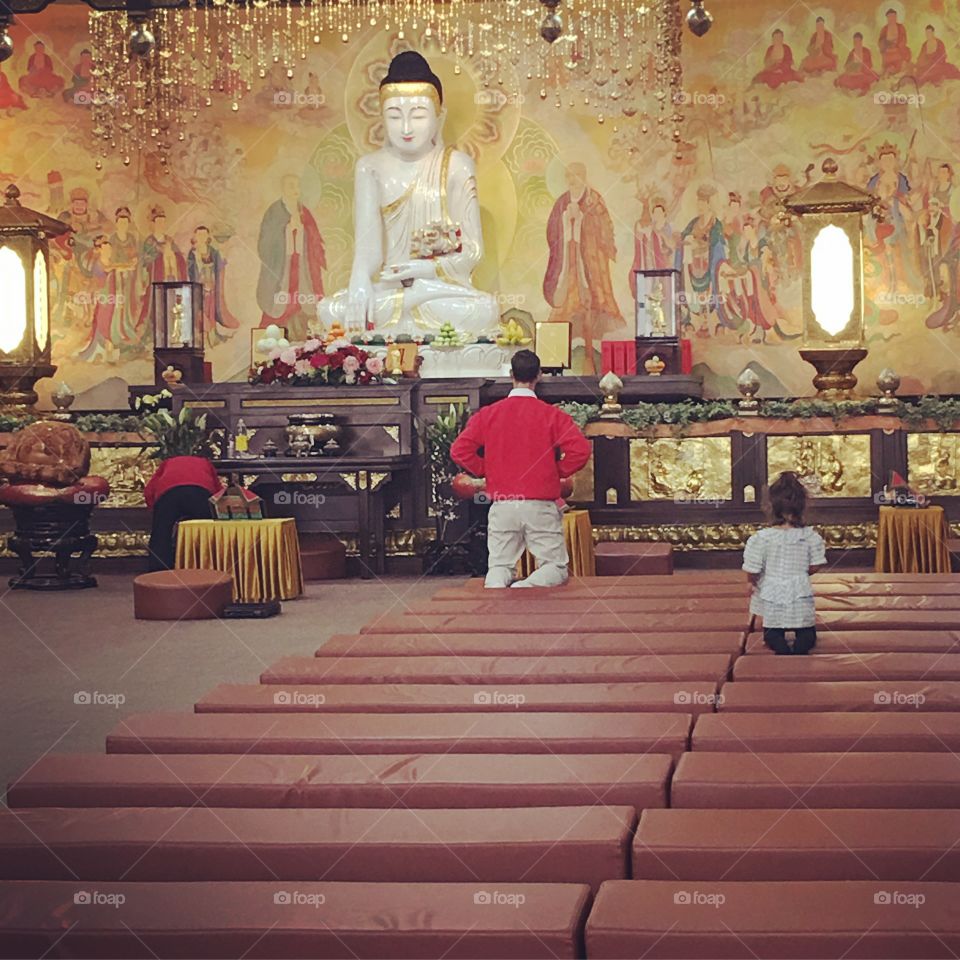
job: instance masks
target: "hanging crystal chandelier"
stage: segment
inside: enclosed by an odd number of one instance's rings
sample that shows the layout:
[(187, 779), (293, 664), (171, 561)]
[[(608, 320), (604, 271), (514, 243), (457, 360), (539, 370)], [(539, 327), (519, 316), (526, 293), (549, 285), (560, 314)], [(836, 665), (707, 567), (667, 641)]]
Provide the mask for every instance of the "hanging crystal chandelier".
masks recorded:
[(216, 102), (226, 100), (234, 112), (266, 76), (280, 68), (292, 80), (311, 47), (322, 42), (347, 43), (369, 29), (384, 30), (402, 40), (423, 41), (458, 60), (484, 63), (483, 76), (494, 85), (508, 72), (525, 79), (543, 100), (551, 99), (557, 108), (580, 107), (592, 111), (599, 123), (635, 120), (644, 132), (680, 144), (682, 116), (678, 110), (682, 80), (680, 53), (683, 15), (677, 0), (514, 0), (304, 0), (296, 6), (276, 0), (193, 0), (177, 8), (154, 6), (144, 13), (109, 10), (91, 10), (90, 21), (94, 59), (91, 88), (93, 128), (98, 168), (112, 154), (128, 165), (139, 150), (149, 150), (165, 167), (176, 141), (184, 141), (186, 129)]

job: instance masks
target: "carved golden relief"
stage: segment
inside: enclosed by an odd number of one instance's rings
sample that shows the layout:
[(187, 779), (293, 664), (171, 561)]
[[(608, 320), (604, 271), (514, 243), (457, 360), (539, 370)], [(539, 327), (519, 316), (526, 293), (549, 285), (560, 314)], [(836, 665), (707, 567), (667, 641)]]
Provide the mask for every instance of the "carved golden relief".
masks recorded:
[[(753, 524), (735, 524), (713, 523), (709, 524), (671, 524), (632, 526), (594, 526), (594, 542), (621, 541), (644, 541), (669, 543), (676, 549), (682, 551), (739, 550), (743, 548), (747, 540), (759, 527)], [(854, 524), (814, 525), (825, 541), (828, 548), (847, 549), (872, 549), (876, 546), (877, 524), (872, 522)]]
[(157, 469), (158, 461), (150, 457), (150, 448), (139, 445), (113, 447), (91, 446), (90, 474), (104, 477), (110, 483), (110, 496), (100, 504), (100, 508), (115, 508), (144, 507), (143, 488)]
[(573, 475), (573, 493), (569, 499), (573, 502), (594, 502), (594, 458), (593, 453), (582, 469)]
[(680, 502), (732, 500), (731, 451), (730, 437), (700, 437), (680, 439), (631, 439), (630, 444), (630, 500), (672, 500)]
[(870, 436), (866, 434), (767, 436), (767, 468), (770, 481), (783, 471), (791, 470), (797, 473), (812, 495), (820, 497), (871, 497), (871, 483)]
[(960, 496), (960, 438), (958, 434), (921, 433), (907, 435), (908, 474), (910, 485), (925, 495)]

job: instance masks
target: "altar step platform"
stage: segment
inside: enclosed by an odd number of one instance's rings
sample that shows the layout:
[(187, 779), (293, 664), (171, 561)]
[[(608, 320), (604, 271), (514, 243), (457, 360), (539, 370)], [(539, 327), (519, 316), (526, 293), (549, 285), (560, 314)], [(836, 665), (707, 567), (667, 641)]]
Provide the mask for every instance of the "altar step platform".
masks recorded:
[(838, 808), (955, 808), (960, 806), (960, 764), (951, 752), (803, 752), (695, 751), (682, 755), (671, 780), (670, 806), (674, 808), (745, 809)]
[[(743, 631), (692, 633), (613, 633), (565, 632), (556, 634), (528, 633), (493, 634), (362, 634), (333, 636), (315, 652), (319, 657), (511, 656), (521, 652), (533, 656), (588, 656), (644, 654), (738, 654), (744, 651)], [(818, 633), (816, 651), (827, 654), (893, 652), (960, 653), (960, 631), (944, 630), (865, 631), (853, 630), (840, 631), (820, 629)], [(773, 657), (773, 653), (763, 642), (762, 635), (755, 633), (746, 638), (745, 654)]]
[[(522, 653), (529, 656), (603, 656), (651, 654), (663, 655), (676, 654), (700, 655), (715, 654), (739, 655), (743, 648), (743, 632), (739, 630), (713, 633), (648, 633), (636, 636), (610, 633), (566, 632), (553, 635), (537, 633), (422, 634), (372, 634), (334, 635), (316, 651), (316, 656), (341, 658), (370, 657), (514, 656)], [(931, 649), (939, 649), (947, 641), (930, 639)], [(960, 653), (960, 631), (956, 641)]]
[(835, 653), (813, 653), (804, 658), (788, 656), (746, 656), (738, 659), (733, 674), (734, 681), (852, 681), (887, 680), (960, 681), (960, 653), (902, 652)]
[(293, 881), (475, 883), (584, 883), (595, 892), (604, 879), (629, 876), (630, 848), (638, 816), (632, 806), (590, 806), (570, 807), (434, 809), (427, 815), (413, 809), (245, 809), (190, 807), (126, 807), (0, 810), (0, 880), (175, 881), (187, 876), (196, 881)]
[(909, 679), (887, 680), (863, 680), (820, 681), (814, 680), (790, 681), (738, 681), (724, 683), (716, 702), (717, 713), (737, 712), (794, 714), (832, 712), (920, 712), (960, 712), (960, 682)]
[[(524, 609), (522, 625), (525, 632), (559, 635), (569, 631), (580, 632), (643, 634), (677, 632), (681, 633), (748, 630), (750, 618), (746, 610), (748, 600), (744, 597), (743, 612), (666, 613), (661, 616), (641, 613), (608, 613), (601, 603), (582, 605), (580, 611), (563, 614)], [(362, 628), (360, 633), (377, 634), (452, 634), (498, 632), (516, 632), (518, 624), (518, 613), (442, 613), (426, 614), (413, 613), (384, 615)], [(941, 611), (856, 609), (839, 611), (817, 611), (816, 628), (835, 631), (856, 630), (960, 630), (960, 610)]]
[(666, 806), (673, 759), (661, 754), (443, 754), (331, 756), (65, 754), (44, 756), (8, 789), (8, 807), (180, 807), (201, 804), (207, 807), (302, 808), (327, 807), (448, 809), (546, 806), (619, 805), (641, 809)]
[(481, 685), (442, 683), (418, 684), (384, 684), (303, 685), (227, 684), (216, 687), (195, 703), (196, 713), (307, 713), (325, 715), (342, 713), (355, 714), (451, 714), (502, 713), (516, 718), (536, 713), (658, 713), (673, 712), (693, 714), (714, 710), (718, 697), (718, 683), (711, 681), (673, 681), (657, 683), (536, 683)]
[(603, 885), (591, 909), (586, 926), (586, 955), (590, 960), (684, 958), (732, 958), (778, 960), (805, 958), (873, 958), (951, 958), (960, 953), (960, 915), (955, 909), (960, 883), (904, 883), (891, 892), (878, 880), (843, 883), (775, 882), (714, 882), (706, 890), (691, 886), (690, 881), (665, 881), (611, 881)]
[(291, 889), (285, 882), (111, 883), (109, 891), (87, 890), (74, 881), (0, 883), (5, 910), (0, 920), (0, 958), (58, 957), (136, 960), (140, 958), (223, 958), (253, 960), (348, 958), (359, 960), (388, 957), (437, 958), (527, 957), (560, 960), (582, 956), (582, 933), (591, 893), (585, 885), (520, 883), (490, 890), (480, 883), (302, 883)]
[(955, 881), (960, 874), (960, 845), (945, 850), (945, 838), (960, 838), (960, 810), (819, 809), (813, 810), (799, 808), (788, 810), (757, 810), (675, 809), (643, 811), (632, 846), (632, 878), (646, 880), (713, 882), (733, 881)]
[[(432, 601), (443, 602), (499, 598), (506, 602), (525, 603), (537, 598), (579, 599), (583, 600), (675, 597), (683, 599), (701, 597), (708, 593), (710, 597), (744, 597), (746, 589), (746, 575), (740, 570), (735, 576), (712, 580), (700, 579), (694, 572), (669, 576), (585, 577), (571, 578), (564, 586), (552, 588), (532, 587), (494, 592), (485, 589), (482, 580), (472, 580), (463, 585), (442, 588), (433, 595)], [(950, 579), (942, 580), (930, 574), (931, 583), (920, 580), (855, 582), (841, 579), (825, 579), (815, 574), (812, 578), (815, 596), (936, 596), (960, 594), (960, 575), (951, 575)]]
[[(653, 575), (610, 577), (572, 577), (564, 586), (557, 588), (524, 588), (527, 595), (561, 593), (577, 588), (603, 593), (612, 590), (625, 592), (621, 595), (629, 596), (648, 591), (658, 592), (663, 588), (676, 588), (682, 590), (688, 587), (708, 585), (727, 589), (744, 585), (746, 576), (741, 569), (724, 569), (707, 571), (693, 570), (667, 575)], [(847, 587), (870, 588), (882, 593), (902, 594), (913, 593), (929, 594), (960, 592), (960, 573), (930, 574), (902, 573), (849, 572), (830, 571), (813, 574), (811, 578), (816, 592), (826, 587), (838, 592)], [(445, 588), (437, 592), (434, 599), (447, 599), (453, 591), (485, 592), (484, 578), (468, 578), (457, 586)]]
[[(579, 614), (589, 610), (607, 613), (655, 613), (674, 616), (689, 613), (741, 613), (748, 605), (748, 588), (742, 584), (739, 594), (724, 596), (679, 597), (675, 596), (596, 597), (534, 596), (521, 601), (524, 591), (519, 590), (489, 591), (479, 598), (462, 599), (454, 606), (448, 601), (431, 601), (403, 604), (406, 614), (420, 616), (441, 615), (453, 612), (462, 615), (483, 616), (502, 613), (509, 609), (523, 610), (530, 613)], [(816, 597), (817, 612), (912, 611), (953, 612), (955, 625), (960, 626), (960, 594), (898, 596), (869, 594), (857, 595), (827, 595)]]
[(960, 753), (960, 712), (913, 712), (883, 713), (870, 712), (779, 713), (710, 713), (697, 716), (689, 748), (694, 751), (771, 753), (799, 753), (828, 752), (832, 753), (871, 752)]
[(449, 715), (441, 714), (334, 714), (329, 716), (160, 712), (134, 715), (119, 722), (106, 738), (108, 754), (209, 754), (324, 756), (405, 755), (398, 763), (425, 772), (432, 762), (424, 754), (667, 754), (675, 760), (688, 749), (693, 716), (686, 713), (531, 713), (519, 718), (501, 713)]
[(619, 656), (564, 656), (560, 655), (498, 656), (328, 657), (287, 657), (265, 670), (259, 679), (265, 684), (361, 684), (390, 683), (401, 684), (458, 683), (462, 684), (591, 683), (721, 681), (729, 675), (732, 659), (728, 654), (658, 654)]

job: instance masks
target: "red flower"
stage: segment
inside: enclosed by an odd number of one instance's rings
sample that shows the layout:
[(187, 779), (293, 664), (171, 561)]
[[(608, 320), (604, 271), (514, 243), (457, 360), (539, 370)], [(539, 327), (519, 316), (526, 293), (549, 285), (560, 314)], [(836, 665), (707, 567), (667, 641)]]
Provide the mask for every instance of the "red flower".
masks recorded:
[(319, 369), (328, 365), (329, 363), (329, 356), (321, 350), (318, 350), (310, 356), (309, 361), (312, 367), (316, 369)]
[(273, 367), (265, 366), (259, 370), (259, 382), (266, 385), (273, 383), (276, 377)]
[(276, 378), (281, 379), (287, 379), (293, 372), (293, 367), (279, 360), (274, 362), (273, 368)]
[(331, 369), (336, 370), (342, 368), (344, 357), (344, 352), (341, 350), (327, 356)]

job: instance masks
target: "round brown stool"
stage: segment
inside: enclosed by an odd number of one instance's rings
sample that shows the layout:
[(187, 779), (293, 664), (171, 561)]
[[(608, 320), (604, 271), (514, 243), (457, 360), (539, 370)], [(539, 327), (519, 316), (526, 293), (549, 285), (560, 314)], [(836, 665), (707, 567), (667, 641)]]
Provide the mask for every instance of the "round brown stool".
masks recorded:
[(313, 581), (346, 578), (346, 549), (343, 543), (335, 536), (327, 534), (308, 534), (300, 534), (301, 565), (304, 581)]
[(232, 602), (232, 577), (220, 571), (201, 569), (177, 569), (143, 574), (134, 579), (134, 615), (136, 619), (151, 620), (179, 620), (212, 619), (221, 617), (225, 606)]

